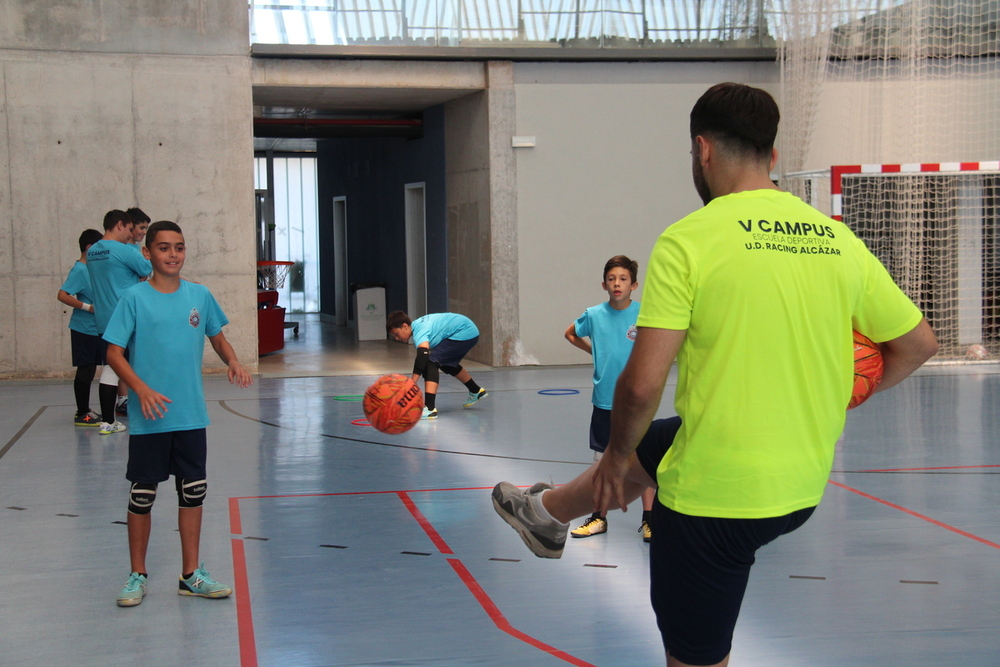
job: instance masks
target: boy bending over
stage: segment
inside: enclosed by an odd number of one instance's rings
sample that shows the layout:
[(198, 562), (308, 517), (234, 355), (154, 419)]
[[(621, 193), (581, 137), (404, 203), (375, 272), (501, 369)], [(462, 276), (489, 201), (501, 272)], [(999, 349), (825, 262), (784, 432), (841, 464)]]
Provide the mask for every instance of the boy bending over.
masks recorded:
[(459, 363), (478, 341), (480, 332), (472, 320), (463, 315), (452, 313), (431, 314), (412, 320), (404, 312), (396, 310), (387, 316), (386, 330), (391, 338), (404, 343), (412, 341), (417, 350), (412, 376), (414, 383), (422, 376), (425, 382), (423, 419), (436, 419), (439, 413), (435, 406), (440, 372), (453, 376), (465, 385), (469, 393), (463, 407), (471, 407), (489, 394), (477, 384)]
[[(132, 575), (116, 599), (119, 606), (138, 606), (146, 594), (147, 573), (145, 559), (151, 526), (150, 512), (159, 483), (174, 475), (179, 504), (178, 521), (182, 552), (182, 570), (177, 593), (212, 598), (228, 597), (233, 590), (213, 580), (199, 562), (199, 544), (203, 503), (206, 493), (206, 428), (209, 422), (202, 386), (203, 339), (207, 335), (215, 351), (228, 366), (229, 382), (244, 388), (252, 385), (252, 378), (239, 362), (221, 328), (229, 322), (207, 287), (180, 279), (185, 257), (185, 242), (179, 225), (162, 220), (149, 226), (143, 253), (152, 263), (152, 278), (125, 290), (104, 334), (108, 344), (108, 362), (130, 388), (129, 415), (131, 425), (127, 477), (131, 484), (127, 522)], [(123, 354), (128, 346), (129, 360)]]

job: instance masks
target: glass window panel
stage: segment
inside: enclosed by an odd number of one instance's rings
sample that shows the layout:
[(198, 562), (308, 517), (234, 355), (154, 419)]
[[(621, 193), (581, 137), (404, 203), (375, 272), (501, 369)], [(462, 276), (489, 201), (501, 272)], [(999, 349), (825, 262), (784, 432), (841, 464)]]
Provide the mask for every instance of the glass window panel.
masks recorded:
[(286, 10), (282, 12), (282, 18), (287, 38), (287, 43), (292, 44), (307, 44), (311, 43), (309, 34), (303, 13), (297, 10)]

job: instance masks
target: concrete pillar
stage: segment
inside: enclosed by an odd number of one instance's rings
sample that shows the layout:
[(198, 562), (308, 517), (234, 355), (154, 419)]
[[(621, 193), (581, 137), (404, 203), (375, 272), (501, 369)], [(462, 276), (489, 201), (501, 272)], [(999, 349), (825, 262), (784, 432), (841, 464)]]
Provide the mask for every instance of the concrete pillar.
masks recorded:
[(517, 203), (514, 156), (511, 141), (515, 127), (515, 103), (512, 62), (503, 61), (485, 62), (487, 86), (484, 91), (447, 103), (445, 111), (448, 234), (449, 310), (467, 315), (475, 321), (481, 332), (480, 344), (469, 355), (473, 360), (496, 366), (517, 365), (520, 361), (517, 235)]

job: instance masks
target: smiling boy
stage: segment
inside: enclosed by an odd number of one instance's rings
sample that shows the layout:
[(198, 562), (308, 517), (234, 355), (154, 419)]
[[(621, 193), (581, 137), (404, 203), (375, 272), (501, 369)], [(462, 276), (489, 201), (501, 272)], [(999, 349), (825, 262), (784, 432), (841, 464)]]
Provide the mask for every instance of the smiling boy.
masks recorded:
[[(177, 593), (212, 598), (228, 597), (233, 590), (213, 580), (199, 562), (199, 544), (203, 502), (206, 494), (206, 428), (209, 422), (201, 378), (205, 335), (228, 368), (229, 381), (244, 389), (253, 382), (221, 330), (229, 321), (207, 288), (179, 278), (185, 259), (185, 241), (179, 225), (162, 220), (149, 226), (143, 254), (152, 262), (152, 278), (125, 290), (105, 332), (109, 363), (130, 388), (129, 415), (131, 425), (127, 477), (131, 484), (127, 521), (132, 575), (116, 599), (119, 606), (138, 606), (146, 593), (147, 572), (145, 560), (151, 525), (150, 512), (159, 483), (174, 475), (179, 504), (178, 521), (182, 552), (182, 570)], [(128, 346), (129, 360), (123, 355)]]

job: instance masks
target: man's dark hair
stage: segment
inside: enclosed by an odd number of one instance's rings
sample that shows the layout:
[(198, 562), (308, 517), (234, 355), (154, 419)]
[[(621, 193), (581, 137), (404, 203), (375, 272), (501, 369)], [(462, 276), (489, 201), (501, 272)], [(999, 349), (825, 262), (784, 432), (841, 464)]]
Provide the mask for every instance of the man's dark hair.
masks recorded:
[(602, 276), (602, 282), (606, 279), (608, 272), (613, 268), (623, 268), (629, 271), (633, 283), (637, 282), (638, 262), (623, 255), (619, 255), (609, 259), (604, 268), (604, 272)]
[(138, 207), (134, 207), (127, 209), (126, 213), (132, 218), (135, 224), (146, 223), (150, 223), (152, 219)]
[(183, 234), (182, 230), (177, 223), (170, 221), (158, 221), (149, 225), (145, 239), (145, 245), (147, 248), (151, 248), (158, 233), (162, 231), (171, 231)]
[(123, 222), (126, 226), (130, 226), (134, 225), (133, 219), (124, 211), (115, 209), (110, 211), (104, 216), (103, 225), (103, 229), (107, 232), (116, 227), (119, 222)]
[(690, 132), (692, 140), (699, 135), (716, 140), (729, 150), (761, 159), (769, 159), (774, 145), (780, 114), (776, 103), (772, 96), (764, 90), (737, 83), (727, 82), (715, 85), (703, 94), (693, 107), (690, 116)]
[(83, 232), (79, 238), (79, 247), (81, 252), (86, 251), (88, 246), (95, 244), (103, 238), (103, 234), (99, 231), (94, 229), (88, 229)]
[(398, 310), (389, 313), (387, 317), (386, 328), (387, 333), (389, 333), (394, 329), (399, 328), (405, 324), (409, 324), (413, 323), (411, 319), (405, 312)]

